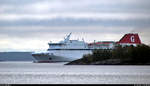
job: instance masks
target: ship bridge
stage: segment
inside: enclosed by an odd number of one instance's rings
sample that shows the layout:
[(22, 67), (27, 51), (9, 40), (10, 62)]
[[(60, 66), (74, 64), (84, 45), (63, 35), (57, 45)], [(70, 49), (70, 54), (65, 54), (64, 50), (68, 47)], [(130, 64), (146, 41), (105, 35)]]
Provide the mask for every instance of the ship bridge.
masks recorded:
[(48, 43), (49, 45), (49, 49), (47, 50), (61, 49), (88, 49), (88, 44), (83, 41), (75, 40), (70, 40), (71, 32), (69, 35), (68, 34), (66, 38), (63, 39), (65, 40), (58, 42), (60, 43)]

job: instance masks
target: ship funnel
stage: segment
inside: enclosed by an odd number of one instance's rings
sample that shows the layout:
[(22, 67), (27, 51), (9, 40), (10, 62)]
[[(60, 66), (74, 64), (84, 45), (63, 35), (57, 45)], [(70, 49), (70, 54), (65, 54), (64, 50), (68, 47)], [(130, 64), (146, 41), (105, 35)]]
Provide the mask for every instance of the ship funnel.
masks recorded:
[(141, 44), (141, 41), (138, 34), (136, 33), (130, 33), (126, 34), (121, 38), (119, 42), (116, 43), (121, 44), (123, 43), (126, 44), (124, 43), (129, 44)]

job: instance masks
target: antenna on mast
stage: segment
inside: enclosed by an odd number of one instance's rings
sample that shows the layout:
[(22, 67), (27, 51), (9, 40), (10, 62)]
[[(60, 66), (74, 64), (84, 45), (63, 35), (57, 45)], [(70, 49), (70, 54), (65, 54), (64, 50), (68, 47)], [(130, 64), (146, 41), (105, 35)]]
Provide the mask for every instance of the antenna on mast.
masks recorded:
[(84, 41), (84, 38), (82, 38), (82, 41)]
[(67, 42), (68, 42), (72, 33), (72, 32), (68, 35), (67, 36), (64, 41)]

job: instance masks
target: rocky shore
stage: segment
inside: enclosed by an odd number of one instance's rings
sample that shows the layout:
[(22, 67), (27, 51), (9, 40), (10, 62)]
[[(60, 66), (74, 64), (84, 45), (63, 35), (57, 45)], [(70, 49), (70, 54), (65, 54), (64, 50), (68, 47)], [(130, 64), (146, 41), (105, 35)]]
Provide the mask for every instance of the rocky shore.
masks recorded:
[(124, 62), (119, 59), (111, 59), (100, 61), (93, 62), (89, 63), (86, 63), (82, 61), (80, 60), (81, 59), (77, 60), (70, 62), (64, 65), (150, 65), (150, 62), (146, 63), (133, 63), (129, 61), (124, 61)]
[(134, 47), (136, 46), (124, 46), (126, 47), (117, 46), (115, 49), (111, 50), (94, 50), (92, 54), (89, 54), (85, 55), (80, 59), (70, 62), (64, 65), (150, 65), (150, 47), (146, 45), (137, 45), (139, 46)]

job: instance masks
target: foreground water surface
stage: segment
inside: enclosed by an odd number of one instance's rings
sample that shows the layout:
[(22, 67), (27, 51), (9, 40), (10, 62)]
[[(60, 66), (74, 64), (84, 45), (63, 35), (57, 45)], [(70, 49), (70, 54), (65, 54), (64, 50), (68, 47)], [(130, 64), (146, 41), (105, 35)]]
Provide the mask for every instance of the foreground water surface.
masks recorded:
[(67, 62), (59, 63), (34, 63), (31, 61), (24, 62), (22, 61), (8, 61), (4, 62), (0, 62), (0, 84), (150, 84), (150, 66), (123, 66), (119, 65), (115, 66), (107, 65), (63, 65)]

